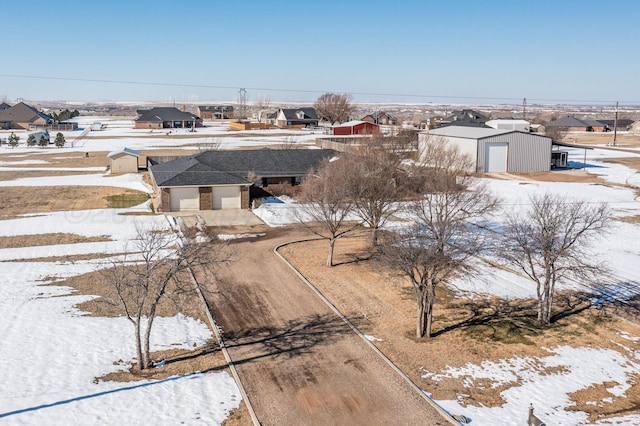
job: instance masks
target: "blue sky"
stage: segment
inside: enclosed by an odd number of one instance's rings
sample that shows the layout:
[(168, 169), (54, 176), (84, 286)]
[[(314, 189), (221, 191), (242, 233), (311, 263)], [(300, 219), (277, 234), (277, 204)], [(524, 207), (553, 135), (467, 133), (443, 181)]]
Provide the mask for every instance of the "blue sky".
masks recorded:
[(246, 88), (249, 101), (265, 95), (276, 101), (312, 101), (325, 91), (350, 93), (357, 102), (454, 102), (459, 103), (506, 102), (519, 103), (525, 96), (529, 102), (576, 103), (580, 101), (623, 102), (640, 104), (640, 58), (638, 54), (640, 1), (545, 0), (535, 1), (446, 0), (432, 1), (224, 1), (206, 0), (178, 1), (49, 1), (33, 0), (3, 3), (2, 17), (5, 51), (0, 72), (0, 96), (38, 100), (148, 100), (159, 101), (236, 100), (238, 88)]

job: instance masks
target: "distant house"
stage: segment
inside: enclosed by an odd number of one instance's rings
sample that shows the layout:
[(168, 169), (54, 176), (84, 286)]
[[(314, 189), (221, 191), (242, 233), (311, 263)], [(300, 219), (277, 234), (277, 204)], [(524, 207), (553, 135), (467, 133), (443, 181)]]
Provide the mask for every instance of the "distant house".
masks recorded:
[(547, 131), (551, 129), (558, 128), (564, 131), (575, 131), (598, 132), (604, 132), (606, 125), (601, 122), (594, 120), (579, 119), (574, 116), (565, 116), (559, 119), (545, 123), (545, 128)]
[(378, 125), (367, 121), (354, 120), (337, 125), (332, 127), (332, 135), (370, 135), (375, 133), (379, 133), (380, 130)]
[(134, 121), (134, 125), (136, 129), (161, 129), (166, 128), (170, 129), (179, 128), (183, 128), (202, 127), (202, 119), (196, 115), (191, 113), (181, 111), (174, 107), (156, 107), (148, 110), (137, 110), (138, 116)]
[(287, 127), (291, 126), (304, 127), (314, 127), (318, 125), (318, 116), (314, 107), (305, 107), (303, 108), (298, 108), (294, 109), (286, 108), (281, 108), (277, 111), (276, 118), (276, 125), (279, 127)]
[(397, 125), (397, 120), (392, 115), (384, 111), (379, 111), (375, 113), (369, 114), (363, 117), (362, 120), (367, 122), (372, 123), (379, 125)]
[(8, 104), (4, 102), (2, 103), (0, 103), (0, 111), (10, 108), (11, 108), (11, 105)]
[(640, 119), (639, 121), (635, 121), (630, 127), (629, 131), (633, 134), (638, 135), (640, 135)]
[(140, 156), (140, 152), (129, 148), (124, 148), (110, 152), (107, 156), (111, 161), (110, 168), (111, 173), (138, 173), (138, 159)]
[(204, 120), (223, 119), (234, 119), (234, 107), (230, 105), (210, 105), (208, 106), (199, 106), (198, 108), (200, 117)]
[(485, 123), (490, 119), (483, 114), (474, 110), (470, 109), (464, 109), (455, 111), (451, 114), (440, 121), (440, 126), (447, 126), (452, 125), (456, 126), (479, 127), (488, 127)]
[(0, 109), (0, 128), (7, 129), (28, 129), (45, 128), (53, 123), (53, 118), (22, 102), (19, 103), (8, 108)]
[[(472, 159), (472, 166), (468, 171), (477, 173), (496, 172), (508, 172), (515, 173), (549, 171), (551, 167), (552, 138), (527, 132), (465, 126), (447, 126), (436, 129), (426, 131), (419, 133), (419, 152), (424, 153), (426, 144), (434, 138), (442, 139), (448, 145), (457, 146), (461, 153), (466, 154)], [(426, 157), (420, 160), (427, 161)]]
[(149, 170), (153, 183), (156, 203), (160, 211), (209, 210), (250, 208), (250, 187), (254, 185), (264, 187), (275, 184), (287, 183), (293, 185), (299, 184), (309, 171), (317, 169), (323, 160), (332, 158), (335, 154), (333, 150), (313, 149), (281, 150), (262, 149), (255, 150), (209, 151), (190, 156), (168, 158), (148, 157)]
[(634, 121), (630, 119), (621, 118), (617, 120), (613, 119), (598, 119), (597, 121), (605, 125), (605, 131), (613, 131), (615, 126), (617, 131), (629, 131)]
[(511, 119), (497, 119), (495, 120), (490, 120), (485, 123), (486, 126), (496, 129), (505, 130), (515, 130), (525, 132), (530, 132), (530, 124), (527, 120)]

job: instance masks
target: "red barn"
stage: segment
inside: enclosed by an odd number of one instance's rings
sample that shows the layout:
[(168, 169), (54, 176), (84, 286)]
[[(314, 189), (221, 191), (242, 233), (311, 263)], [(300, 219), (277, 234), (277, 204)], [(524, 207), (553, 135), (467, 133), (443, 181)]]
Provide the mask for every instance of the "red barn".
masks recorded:
[(333, 127), (333, 135), (361, 135), (379, 133), (379, 126), (373, 123), (368, 122), (364, 121), (356, 120), (354, 121), (349, 121)]

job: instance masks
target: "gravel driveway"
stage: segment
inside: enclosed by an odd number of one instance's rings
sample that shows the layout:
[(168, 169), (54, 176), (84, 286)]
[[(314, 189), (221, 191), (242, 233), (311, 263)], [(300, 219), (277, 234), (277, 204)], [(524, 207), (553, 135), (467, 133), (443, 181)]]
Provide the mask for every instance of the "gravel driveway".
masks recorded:
[(208, 298), (228, 349), (259, 420), (264, 425), (297, 424), (330, 425), (363, 424), (444, 425), (449, 423), (332, 311), (273, 252), (273, 248), (280, 243), (303, 237), (285, 229), (252, 228), (254, 233), (267, 232), (265, 237), (233, 241), (238, 254), (237, 261), (221, 272), (215, 291)]

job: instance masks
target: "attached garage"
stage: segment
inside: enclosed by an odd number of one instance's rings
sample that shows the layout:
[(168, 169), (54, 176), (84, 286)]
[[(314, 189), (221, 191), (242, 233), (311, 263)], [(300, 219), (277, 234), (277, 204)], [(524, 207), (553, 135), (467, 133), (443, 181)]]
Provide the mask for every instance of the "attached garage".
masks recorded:
[(219, 187), (213, 187), (213, 210), (228, 209), (241, 209), (241, 191), (239, 186), (223, 186)]
[(170, 189), (170, 201), (171, 211), (178, 211), (199, 210), (200, 206), (199, 188), (187, 187), (174, 187)]

